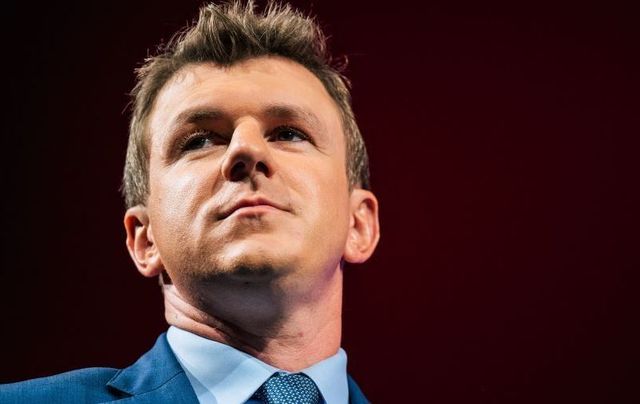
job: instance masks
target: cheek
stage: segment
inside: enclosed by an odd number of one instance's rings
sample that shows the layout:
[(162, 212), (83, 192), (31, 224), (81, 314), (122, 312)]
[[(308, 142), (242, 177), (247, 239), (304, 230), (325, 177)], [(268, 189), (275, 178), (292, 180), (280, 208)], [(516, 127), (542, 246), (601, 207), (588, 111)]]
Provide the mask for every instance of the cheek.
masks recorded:
[[(348, 184), (345, 172), (340, 170), (341, 166), (334, 168), (330, 165), (329, 167), (317, 164), (316, 168), (307, 172), (312, 175), (302, 176), (299, 181), (304, 188), (302, 199), (302, 209), (308, 209), (314, 223), (318, 230), (322, 229), (322, 233), (331, 232), (336, 234), (346, 233), (349, 222), (349, 197)], [(324, 171), (317, 167), (325, 167)]]
[(172, 170), (155, 176), (154, 181), (151, 181), (150, 186), (149, 204), (152, 212), (157, 214), (150, 218), (155, 221), (157, 226), (158, 222), (169, 231), (174, 232), (184, 231), (184, 227), (179, 224), (185, 221), (193, 221), (201, 204), (203, 199), (207, 197), (207, 189), (211, 189), (205, 177), (195, 174), (199, 170)]

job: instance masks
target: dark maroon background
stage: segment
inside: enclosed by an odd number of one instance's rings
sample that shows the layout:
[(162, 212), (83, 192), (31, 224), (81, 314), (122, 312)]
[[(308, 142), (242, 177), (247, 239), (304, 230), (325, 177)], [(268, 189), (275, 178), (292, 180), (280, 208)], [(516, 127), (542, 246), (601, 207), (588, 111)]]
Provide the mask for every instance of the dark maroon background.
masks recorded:
[[(332, 50), (349, 56), (355, 110), (369, 147), (374, 189), (381, 202), (382, 241), (371, 262), (347, 269), (344, 347), (348, 350), (350, 371), (373, 402), (488, 403), (639, 403), (638, 250), (639, 25), (637, 9), (611, 2), (469, 4), (457, 5), (386, 2), (393, 10), (372, 6), (373, 2), (315, 1), (313, 6), (297, 1), (303, 9), (313, 11), (331, 36)], [(155, 282), (139, 275), (127, 257), (121, 220), (124, 209), (118, 191), (127, 135), (127, 93), (133, 85), (133, 70), (161, 38), (166, 39), (194, 16), (199, 2), (108, 2), (3, 5), (4, 116), (2, 142), (2, 361), (0, 381), (7, 382), (88, 366), (126, 366), (151, 346), (164, 327), (161, 296)]]

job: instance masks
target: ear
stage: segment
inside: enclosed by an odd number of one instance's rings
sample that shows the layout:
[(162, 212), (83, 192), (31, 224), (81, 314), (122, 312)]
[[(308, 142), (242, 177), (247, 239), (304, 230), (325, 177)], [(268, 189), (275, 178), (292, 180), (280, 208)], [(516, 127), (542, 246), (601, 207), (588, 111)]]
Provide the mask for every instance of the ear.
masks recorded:
[(131, 257), (141, 274), (147, 277), (157, 276), (163, 271), (164, 267), (159, 253), (156, 246), (146, 207), (141, 205), (127, 209), (124, 218), (124, 224), (126, 232), (126, 244)]
[(378, 210), (378, 203), (377, 199), (373, 193), (367, 190), (361, 189), (353, 189), (350, 198), (350, 225), (344, 253), (344, 259), (350, 263), (361, 263), (367, 260), (373, 253), (378, 243), (380, 235), (379, 229)]

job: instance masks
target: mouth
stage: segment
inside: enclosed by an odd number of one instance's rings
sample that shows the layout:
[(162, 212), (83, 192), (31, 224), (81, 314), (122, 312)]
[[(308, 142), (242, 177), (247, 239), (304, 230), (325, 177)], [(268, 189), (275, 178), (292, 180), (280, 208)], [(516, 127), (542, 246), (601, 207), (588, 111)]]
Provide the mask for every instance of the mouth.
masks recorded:
[(265, 213), (272, 211), (287, 211), (284, 207), (274, 202), (262, 197), (258, 197), (256, 198), (244, 198), (233, 204), (232, 204), (230, 208), (223, 210), (219, 217), (221, 221), (233, 215), (253, 215)]

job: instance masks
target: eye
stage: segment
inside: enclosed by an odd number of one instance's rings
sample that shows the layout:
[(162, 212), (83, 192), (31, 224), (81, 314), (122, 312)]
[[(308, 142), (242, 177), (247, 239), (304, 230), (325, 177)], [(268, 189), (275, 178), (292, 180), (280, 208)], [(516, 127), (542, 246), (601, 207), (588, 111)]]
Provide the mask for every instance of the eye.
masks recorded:
[(201, 149), (219, 144), (221, 144), (220, 136), (210, 131), (205, 130), (201, 130), (191, 134), (184, 139), (181, 145), (180, 149), (183, 151), (188, 151)]
[(270, 138), (271, 141), (290, 142), (297, 142), (306, 141), (310, 138), (303, 132), (291, 127), (284, 126), (276, 128)]

